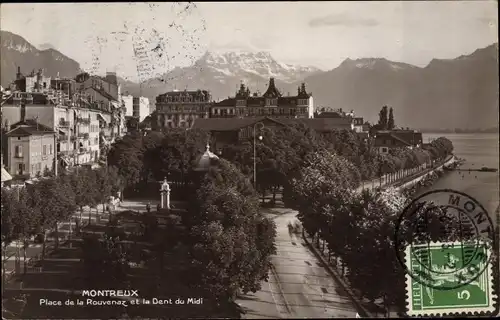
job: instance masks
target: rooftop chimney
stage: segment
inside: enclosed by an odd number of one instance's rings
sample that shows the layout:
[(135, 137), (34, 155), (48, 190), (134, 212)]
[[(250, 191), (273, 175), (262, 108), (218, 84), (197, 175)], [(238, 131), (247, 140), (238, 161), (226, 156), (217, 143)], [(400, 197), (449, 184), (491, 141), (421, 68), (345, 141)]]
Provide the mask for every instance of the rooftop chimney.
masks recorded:
[(117, 85), (117, 76), (115, 72), (106, 72), (106, 78), (105, 78), (107, 82), (112, 84)]
[(25, 122), (26, 116), (26, 106), (24, 102), (22, 102), (20, 108), (21, 108), (20, 111), (20, 118), (21, 122)]

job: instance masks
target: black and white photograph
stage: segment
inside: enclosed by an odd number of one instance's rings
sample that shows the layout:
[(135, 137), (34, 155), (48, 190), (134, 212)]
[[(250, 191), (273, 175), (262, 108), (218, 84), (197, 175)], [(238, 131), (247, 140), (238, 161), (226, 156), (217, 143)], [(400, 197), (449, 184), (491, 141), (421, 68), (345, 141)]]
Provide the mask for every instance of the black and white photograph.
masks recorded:
[(493, 0), (457, 1), (321, 1), (0, 3), (1, 200), (2, 319), (198, 319), (438, 318), (497, 317), (500, 310), (500, 207), (498, 2)]

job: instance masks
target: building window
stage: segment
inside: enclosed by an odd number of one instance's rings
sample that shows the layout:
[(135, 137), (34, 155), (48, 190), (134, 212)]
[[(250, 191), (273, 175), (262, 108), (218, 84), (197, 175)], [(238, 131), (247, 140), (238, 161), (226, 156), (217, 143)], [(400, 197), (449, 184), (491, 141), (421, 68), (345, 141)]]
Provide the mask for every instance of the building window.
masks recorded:
[(51, 143), (49, 146), (49, 154), (52, 155), (53, 153), (53, 146)]
[(19, 146), (15, 146), (15, 157), (18, 158), (22, 158), (23, 156), (22, 147), (20, 144)]
[(389, 148), (383, 147), (382, 149), (382, 153), (387, 153), (388, 149)]
[(43, 149), (42, 154), (43, 156), (47, 155), (47, 145), (43, 145)]
[(23, 163), (19, 163), (18, 166), (18, 174), (23, 174), (24, 172), (25, 164)]

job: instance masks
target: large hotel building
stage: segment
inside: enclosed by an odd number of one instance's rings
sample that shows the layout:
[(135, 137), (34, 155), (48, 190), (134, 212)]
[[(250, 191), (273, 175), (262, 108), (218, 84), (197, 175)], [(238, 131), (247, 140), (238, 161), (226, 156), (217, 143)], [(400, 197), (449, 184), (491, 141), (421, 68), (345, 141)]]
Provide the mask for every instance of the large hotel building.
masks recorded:
[(312, 94), (306, 92), (306, 88), (304, 82), (298, 89), (297, 95), (293, 96), (283, 96), (276, 87), (274, 78), (270, 78), (268, 89), (262, 96), (258, 96), (255, 92), (252, 96), (249, 89), (242, 83), (234, 98), (229, 98), (214, 104), (211, 109), (210, 118), (238, 118), (268, 116), (274, 118), (313, 118), (314, 110), (314, 104)]
[(196, 119), (217, 118), (243, 118), (267, 116), (275, 118), (313, 118), (314, 112), (314, 106), (312, 94), (306, 92), (305, 83), (298, 88), (297, 95), (293, 96), (283, 96), (276, 87), (274, 79), (271, 77), (267, 91), (261, 96), (256, 93), (252, 94), (248, 88), (242, 83), (238, 92), (237, 90), (235, 97), (226, 99), (216, 103), (212, 101), (210, 93), (204, 90), (190, 91), (173, 91), (160, 95), (156, 99), (156, 106), (158, 126), (161, 128), (190, 128)]

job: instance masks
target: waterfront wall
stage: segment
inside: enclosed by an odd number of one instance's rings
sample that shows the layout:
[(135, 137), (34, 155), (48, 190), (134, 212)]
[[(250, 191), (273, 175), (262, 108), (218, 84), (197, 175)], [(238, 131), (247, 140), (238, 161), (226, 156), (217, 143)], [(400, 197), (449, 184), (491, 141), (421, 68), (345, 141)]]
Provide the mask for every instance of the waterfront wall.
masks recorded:
[(417, 177), (416, 178), (401, 185), (396, 188), (397, 190), (401, 191), (405, 189), (413, 186), (431, 174), (437, 171), (442, 171), (444, 166), (448, 166), (458, 161), (458, 159), (454, 156), (453, 155), (450, 159), (441, 165), (432, 170), (425, 173)]

